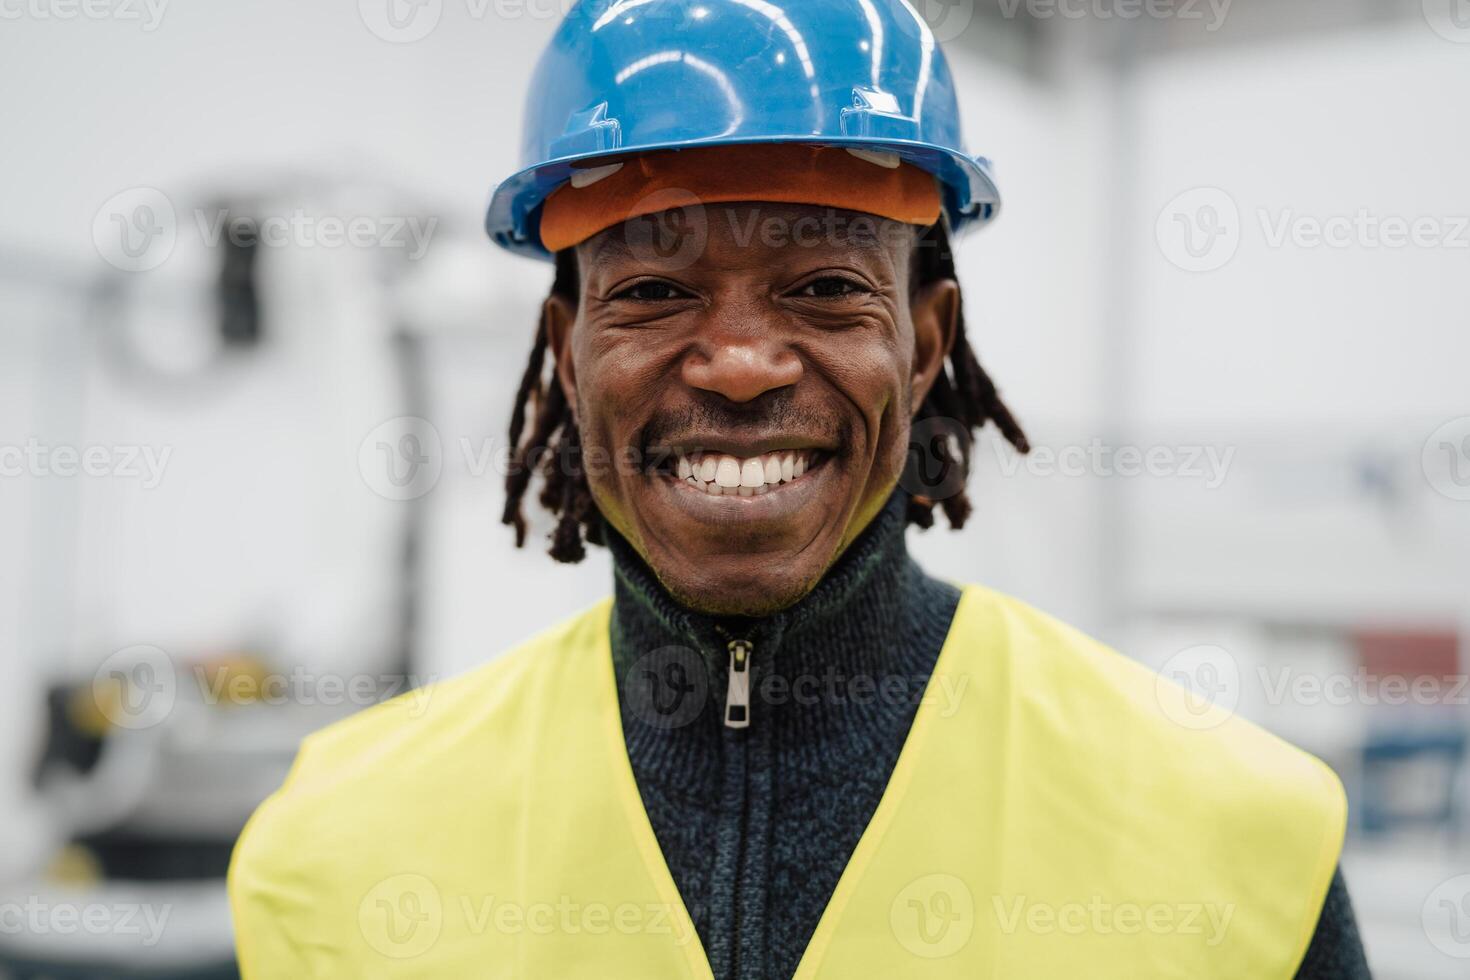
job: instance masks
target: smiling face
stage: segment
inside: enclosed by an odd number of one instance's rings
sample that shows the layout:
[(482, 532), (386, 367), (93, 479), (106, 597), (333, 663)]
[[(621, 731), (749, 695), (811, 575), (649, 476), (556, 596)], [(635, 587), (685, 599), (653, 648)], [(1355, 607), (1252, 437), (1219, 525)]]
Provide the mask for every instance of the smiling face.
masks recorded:
[(580, 303), (555, 296), (548, 301), (546, 324), (559, 380), (575, 408), (590, 489), (602, 515), (629, 541), (675, 598), (693, 608), (716, 614), (762, 615), (787, 607), (808, 593), (889, 498), (906, 461), (910, 421), (930, 389), (954, 337), (959, 288), (949, 280), (917, 287), (910, 281), (916, 234), (913, 228), (854, 213), (785, 205), (741, 204), (710, 207), (701, 217), (701, 247), (665, 250), (648, 247), (647, 231), (668, 227), (669, 213), (633, 220), (579, 245)]

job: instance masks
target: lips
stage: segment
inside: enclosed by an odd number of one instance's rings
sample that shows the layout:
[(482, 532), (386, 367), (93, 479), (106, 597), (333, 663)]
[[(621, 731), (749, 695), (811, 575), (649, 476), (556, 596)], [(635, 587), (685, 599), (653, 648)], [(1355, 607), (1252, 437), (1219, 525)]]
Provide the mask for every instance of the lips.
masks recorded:
[(759, 496), (802, 479), (808, 471), (820, 465), (826, 454), (814, 448), (796, 448), (747, 456), (711, 451), (673, 451), (673, 459), (667, 471), (674, 478), (710, 496)]

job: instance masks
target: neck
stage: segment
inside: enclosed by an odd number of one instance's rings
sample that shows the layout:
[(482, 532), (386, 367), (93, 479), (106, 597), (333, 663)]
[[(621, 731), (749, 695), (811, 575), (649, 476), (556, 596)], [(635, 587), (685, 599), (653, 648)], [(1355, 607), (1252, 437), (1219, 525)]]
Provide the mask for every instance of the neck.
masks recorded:
[[(859, 765), (865, 753), (881, 752), (893, 733), (905, 731), (947, 632), (959, 594), (951, 587), (927, 577), (908, 556), (905, 540), (907, 495), (898, 491), (806, 597), (783, 611), (761, 618), (734, 620), (705, 615), (677, 603), (627, 542), (611, 532), (607, 539), (615, 560), (615, 601), (611, 634), (615, 675), (621, 695), (625, 736), (642, 778), (669, 778), (687, 787), (709, 777), (709, 747), (733, 732), (725, 723), (731, 638), (751, 641), (749, 731), (773, 740), (799, 769), (817, 771), (842, 759)], [(677, 715), (655, 714), (649, 698), (680, 704)], [(680, 690), (694, 692), (692, 701), (684, 701)]]

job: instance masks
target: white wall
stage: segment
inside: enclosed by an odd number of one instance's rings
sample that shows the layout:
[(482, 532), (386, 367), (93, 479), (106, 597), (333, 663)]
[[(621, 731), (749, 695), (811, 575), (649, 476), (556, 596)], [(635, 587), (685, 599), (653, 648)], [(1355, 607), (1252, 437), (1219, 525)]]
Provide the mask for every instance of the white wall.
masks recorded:
[[(1361, 206), (1392, 214), (1470, 210), (1457, 162), (1465, 156), (1464, 50), (1409, 20), (1404, 25), (1189, 53), (1144, 65), (1137, 80), (1140, 149), (1129, 211), (1118, 223), (1114, 81), (1098, 63), (1065, 54), (1043, 80), (1019, 76), (953, 50), (972, 146), (996, 160), (1007, 203), (997, 224), (961, 244), (973, 343), (1038, 445), (1053, 449), (1118, 435), (1125, 421), (1139, 443), (1210, 433), (1249, 454), (1235, 425), (1265, 423), (1290, 454), (1328, 435), (1387, 421), (1389, 442), (1408, 447), (1427, 421), (1465, 412), (1457, 378), (1466, 359), (1461, 253), (1268, 250), (1249, 224), (1236, 259), (1218, 273), (1188, 274), (1168, 264), (1154, 239), (1154, 218), (1174, 193), (1204, 184), (1227, 189), (1248, 217), (1258, 206), (1327, 216)], [(353, 5), (307, 6), (278, 0), (241, 7), (174, 4), (152, 34), (126, 23), (32, 23), (0, 35), (10, 95), (0, 106), (8, 182), (0, 191), (8, 238), (101, 272), (89, 233), (97, 206), (122, 188), (147, 183), (186, 201), (218, 186), (256, 186), (287, 170), (388, 175), (471, 241), (492, 182), (513, 168), (524, 79), (552, 24), (547, 18), (474, 19), (464, 4), (446, 3), (441, 27), (417, 44), (390, 45), (366, 31)], [(1125, 508), (1126, 547), (1119, 551), (1114, 481), (1014, 473), (1005, 448), (984, 444), (971, 530), (918, 536), (915, 549), (937, 573), (1005, 587), (1091, 629), (1107, 630), (1116, 597), (1107, 561), (1126, 563), (1127, 592), (1144, 602), (1180, 599), (1168, 587), (1184, 580), (1186, 599), (1238, 583), (1269, 541), (1239, 533), (1218, 493), (1194, 498), (1170, 483), (1123, 489), (1169, 519), (1150, 523)], [(574, 573), (506, 546), (497, 475), (466, 473), (459, 440), (499, 438), (547, 270), (485, 249), (482, 268), (498, 290), (481, 323), (430, 347), (437, 417), (450, 465), (433, 502), (424, 630), (436, 671), (465, 665), (605, 590), (600, 565)], [(106, 605), (108, 589), (141, 551), (103, 535), (110, 571), (81, 570), (83, 624), (175, 623), (160, 633), (186, 637), (245, 620), (275, 588), (222, 599), (209, 576), (143, 575)], [(1283, 584), (1370, 566), (1395, 545), (1393, 529), (1366, 532), (1351, 506), (1315, 539), (1340, 541), (1339, 561), (1291, 566)], [(310, 509), (288, 495), (239, 514), (226, 542), (311, 539)], [(190, 482), (199, 499), (215, 499), (233, 464), (197, 455)], [(337, 325), (313, 352), (291, 370), (307, 372), (349, 350), (352, 328)], [(325, 555), (315, 573), (282, 573), (294, 590), (331, 578), (332, 537), (298, 552)], [(370, 426), (345, 419), (315, 459), (351, 452)], [(1392, 567), (1425, 569), (1404, 591), (1444, 582), (1443, 568), (1414, 552)], [(510, 603), (495, 599), (530, 576), (546, 600)], [(257, 397), (333, 399), (283, 380)], [(184, 421), (169, 437), (204, 454), (211, 440)], [(1120, 356), (1111, 331), (1121, 315), (1138, 345)], [(1121, 397), (1108, 368), (1122, 355), (1129, 383)], [(159, 527), (158, 547), (175, 553), (189, 543)], [(247, 563), (256, 582), (270, 578), (263, 553)], [(1236, 507), (1264, 508), (1241, 481)], [(91, 412), (106, 419), (108, 403), (94, 384)], [(1194, 560), (1236, 542), (1234, 552), (1219, 560)], [(1120, 291), (1117, 269), (1136, 270)]]

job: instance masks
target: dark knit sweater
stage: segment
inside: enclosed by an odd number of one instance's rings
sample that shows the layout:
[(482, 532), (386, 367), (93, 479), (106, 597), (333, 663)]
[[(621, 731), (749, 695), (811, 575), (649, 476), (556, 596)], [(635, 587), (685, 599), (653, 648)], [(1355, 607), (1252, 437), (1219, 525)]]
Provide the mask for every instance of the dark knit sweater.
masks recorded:
[[(707, 953), (716, 980), (767, 980), (792, 976), (836, 885), (884, 792), (960, 599), (956, 588), (928, 577), (908, 556), (905, 545), (906, 499), (900, 491), (808, 596), (782, 613), (760, 620), (712, 620), (676, 604), (628, 544), (608, 529), (616, 570), (612, 647), (629, 757), (654, 833)], [(1337, 876), (1300, 977), (1341, 979), (1368, 976), (1345, 886)], [(749, 728), (733, 729), (723, 723), (731, 638), (751, 641), (751, 715)]]

